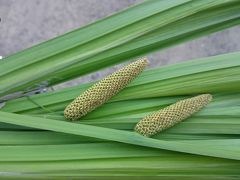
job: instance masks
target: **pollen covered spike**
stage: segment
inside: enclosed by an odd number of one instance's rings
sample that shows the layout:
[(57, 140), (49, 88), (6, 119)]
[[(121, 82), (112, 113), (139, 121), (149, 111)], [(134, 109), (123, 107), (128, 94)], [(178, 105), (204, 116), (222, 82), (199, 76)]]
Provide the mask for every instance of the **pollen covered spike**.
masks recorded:
[(203, 94), (194, 97), (179, 101), (165, 108), (151, 114), (147, 116), (136, 124), (135, 129), (135, 131), (140, 134), (148, 137), (156, 134), (175, 125), (176, 124), (189, 117), (196, 112), (197, 112), (202, 108), (208, 104), (212, 99), (212, 95), (208, 94)]
[(138, 76), (148, 64), (148, 60), (146, 58), (142, 58), (128, 65), (108, 76), (102, 80), (95, 84), (78, 97), (72, 102), (68, 105), (64, 111), (64, 115), (66, 119), (72, 120), (76, 120), (87, 114), (103, 104), (129, 84), (132, 80)]

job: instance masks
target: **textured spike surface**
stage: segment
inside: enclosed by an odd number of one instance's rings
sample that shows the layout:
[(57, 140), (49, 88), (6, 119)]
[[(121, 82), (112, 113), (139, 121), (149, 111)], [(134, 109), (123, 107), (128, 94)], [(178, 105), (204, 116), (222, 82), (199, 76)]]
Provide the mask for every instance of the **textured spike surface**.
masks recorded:
[(143, 135), (148, 137), (156, 134), (175, 125), (176, 124), (189, 117), (196, 112), (197, 112), (202, 108), (208, 104), (212, 99), (212, 95), (208, 94), (203, 94), (194, 97), (179, 101), (178, 102), (158, 111), (151, 114), (147, 116), (138, 123), (135, 127), (135, 131)]
[(72, 102), (68, 105), (64, 111), (64, 115), (66, 119), (72, 120), (76, 120), (87, 114), (103, 104), (125, 87), (135, 78), (140, 74), (147, 65), (148, 64), (148, 60), (146, 58), (142, 58), (132, 63), (123, 68), (108, 76), (94, 85), (83, 93)]

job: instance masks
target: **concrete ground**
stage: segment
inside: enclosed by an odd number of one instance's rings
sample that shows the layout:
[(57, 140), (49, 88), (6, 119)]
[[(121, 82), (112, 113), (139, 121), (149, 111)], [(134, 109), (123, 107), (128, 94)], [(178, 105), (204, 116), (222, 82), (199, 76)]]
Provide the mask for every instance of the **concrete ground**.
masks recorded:
[[(56, 0), (0, 0), (0, 16), (1, 20), (0, 25), (0, 56), (4, 57), (24, 49), (72, 30), (92, 22), (135, 4), (143, 1), (141, 0)], [(220, 32), (170, 48), (149, 55), (151, 62), (151, 66), (159, 66), (178, 62), (200, 57), (204, 57), (219, 54), (236, 51), (240, 51), (240, 28), (239, 26)], [(113, 71), (118, 67), (116, 66), (103, 71), (98, 72), (76, 80), (57, 86), (58, 88), (77, 84), (91, 80), (100, 78)]]

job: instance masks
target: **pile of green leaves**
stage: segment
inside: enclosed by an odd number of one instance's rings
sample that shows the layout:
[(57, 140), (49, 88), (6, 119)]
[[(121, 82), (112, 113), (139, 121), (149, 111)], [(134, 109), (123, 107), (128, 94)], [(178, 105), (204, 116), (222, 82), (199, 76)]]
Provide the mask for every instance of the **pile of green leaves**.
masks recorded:
[[(24, 97), (8, 100), (0, 112), (0, 176), (6, 178), (22, 177), (24, 179), (30, 178), (59, 179), (69, 177), (87, 177), (92, 180), (96, 176), (100, 176), (105, 179), (113, 177), (124, 179), (135, 178), (150, 178), (161, 177), (165, 179), (217, 179), (221, 178), (238, 179), (240, 175), (240, 72), (240, 53), (238, 52), (195, 60), (145, 71), (126, 88), (104, 105), (90, 113), (78, 122), (67, 122), (63, 116), (63, 111), (67, 104), (94, 83), (93, 82), (42, 94), (24, 96), (24, 93), (46, 86), (50, 86), (106, 67), (155, 50), (165, 48), (204, 35), (236, 25), (240, 23), (240, 4), (238, 0), (221, 0), (217, 1), (207, 0), (184, 0), (172, 1), (164, 0), (158, 1), (150, 0), (92, 24), (8, 57), (0, 63), (0, 93), (2, 97), (17, 92)], [(207, 107), (187, 120), (151, 138), (144, 137), (134, 132), (133, 128), (138, 121), (149, 113), (160, 109), (179, 100), (203, 93), (211, 93), (215, 99)]]

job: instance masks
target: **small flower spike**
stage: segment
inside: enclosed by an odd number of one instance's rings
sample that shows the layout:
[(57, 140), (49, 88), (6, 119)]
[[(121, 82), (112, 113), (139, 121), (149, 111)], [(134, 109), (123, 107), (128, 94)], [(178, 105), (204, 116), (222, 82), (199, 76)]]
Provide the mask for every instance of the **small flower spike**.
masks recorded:
[(197, 112), (202, 108), (206, 106), (212, 99), (212, 95), (208, 94), (203, 94), (194, 97), (179, 101), (178, 102), (158, 111), (151, 114), (147, 116), (138, 123), (135, 127), (135, 131), (140, 134), (148, 137), (156, 134), (175, 125), (176, 124), (189, 117), (196, 112)]
[(147, 66), (148, 62), (146, 58), (142, 58), (132, 63), (123, 68), (108, 76), (102, 80), (95, 84), (78, 97), (72, 102), (68, 105), (64, 111), (64, 115), (66, 119), (72, 120), (76, 120), (87, 114), (103, 104), (120, 91), (125, 87), (142, 72), (145, 67)]

